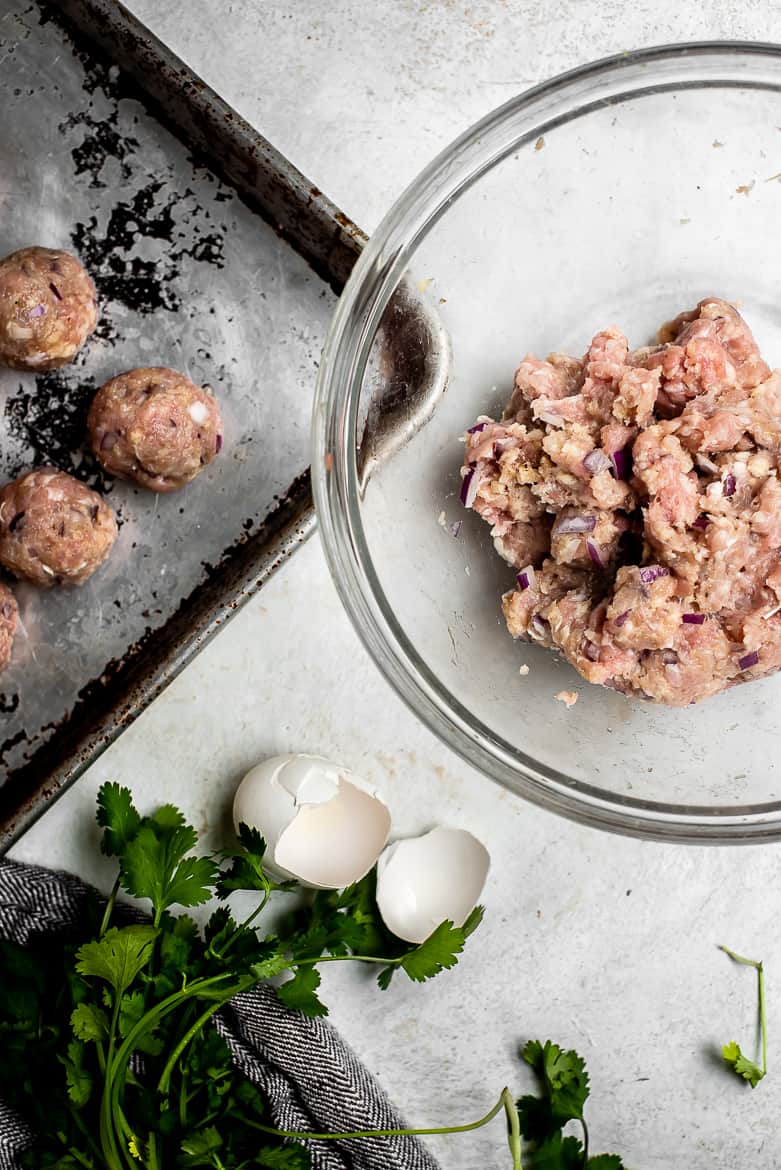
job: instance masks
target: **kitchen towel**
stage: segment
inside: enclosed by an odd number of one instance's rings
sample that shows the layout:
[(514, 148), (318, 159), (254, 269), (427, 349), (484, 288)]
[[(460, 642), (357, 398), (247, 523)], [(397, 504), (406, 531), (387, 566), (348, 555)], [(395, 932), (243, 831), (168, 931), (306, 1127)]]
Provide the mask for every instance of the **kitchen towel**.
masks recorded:
[[(238, 1068), (265, 1092), (278, 1128), (319, 1133), (401, 1128), (404, 1124), (373, 1077), (329, 1024), (286, 1010), (270, 987), (261, 986), (232, 1000), (231, 1007), (215, 1019), (217, 1028), (230, 1047)], [(90, 887), (71, 875), (0, 859), (0, 938), (26, 945), (33, 935), (67, 933), (77, 928), (91, 893)], [(408, 1137), (308, 1143), (315, 1170), (438, 1170), (437, 1164), (417, 1139)], [(0, 1170), (19, 1170), (18, 1156), (33, 1137), (24, 1121), (0, 1100)]]

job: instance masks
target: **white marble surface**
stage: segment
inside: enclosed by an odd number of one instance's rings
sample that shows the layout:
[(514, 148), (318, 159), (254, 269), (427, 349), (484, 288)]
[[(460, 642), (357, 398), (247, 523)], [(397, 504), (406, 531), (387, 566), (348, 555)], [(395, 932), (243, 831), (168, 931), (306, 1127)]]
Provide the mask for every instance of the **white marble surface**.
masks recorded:
[[(149, 806), (164, 797), (182, 805), (213, 844), (224, 833), (232, 791), (243, 770), (262, 755), (310, 748), (339, 758), (383, 786), (399, 832), (423, 830), (435, 821), (472, 827), (493, 853), (487, 920), (455, 970), (420, 988), (398, 978), (383, 996), (363, 972), (328, 971), (324, 988), (335, 1021), (412, 1121), (424, 1125), (467, 1120), (483, 1111), (504, 1083), (523, 1087), (516, 1049), (530, 1035), (577, 1046), (590, 1063), (594, 1096), (589, 1116), (595, 1149), (616, 1150), (634, 1170), (778, 1165), (773, 1136), (781, 1095), (773, 1038), (781, 1028), (781, 955), (774, 892), (780, 864), (777, 847), (711, 850), (644, 844), (587, 831), (522, 804), (467, 768), (421, 727), (380, 678), (341, 611), (315, 538), (298, 554), (99, 762), (16, 846), (12, 856), (70, 868), (102, 885), (110, 880), (92, 821), (96, 788), (107, 777), (128, 783)], [(426, 159), (472, 119), (531, 82), (603, 53), (666, 40), (723, 36), (771, 39), (773, 6), (761, 0), (740, 4), (722, 0), (682, 9), (671, 0), (519, 2), (346, 3), (190, 0), (187, 7), (134, 0), (131, 7), (368, 230)], [(714, 1057), (715, 1045), (734, 1037), (751, 1047), (755, 990), (751, 973), (732, 967), (714, 948), (718, 941), (765, 959), (768, 969), (772, 1075), (753, 1093), (728, 1077)], [(507, 1165), (500, 1124), (486, 1132), (431, 1142), (446, 1170)]]

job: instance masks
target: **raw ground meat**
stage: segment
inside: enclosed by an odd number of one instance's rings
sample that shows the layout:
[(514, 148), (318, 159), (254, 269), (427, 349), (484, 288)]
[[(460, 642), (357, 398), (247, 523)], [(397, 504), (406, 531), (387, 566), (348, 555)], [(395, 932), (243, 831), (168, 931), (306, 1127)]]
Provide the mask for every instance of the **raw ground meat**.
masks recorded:
[(28, 247), (15, 252), (0, 260), (0, 364), (21, 370), (44, 371), (69, 363), (96, 327), (98, 318), (98, 300), (94, 283), (79, 261), (67, 252), (39, 247)]
[(663, 704), (682, 706), (781, 669), (781, 371), (770, 372), (748, 327), (732, 304), (710, 297), (660, 328), (657, 345), (630, 352), (626, 337), (614, 326), (597, 333), (582, 360), (553, 353), (545, 362), (528, 355), (517, 369), (512, 396), (500, 422), (484, 416), (466, 433), (461, 498), (490, 524), (496, 550), (518, 571), (516, 588), (503, 597), (503, 610), (511, 635), (556, 649), (589, 681)]
[(55, 469), (45, 468), (29, 472), (4, 487), (0, 493), (0, 563), (14, 575), (44, 587), (62, 584), (81, 584), (102, 564), (109, 554), (117, 535), (117, 527), (113, 511), (99, 495), (68, 474)]
[(4, 669), (10, 661), (15, 633), (18, 620), (18, 606), (12, 591), (4, 584), (0, 582), (0, 671)]
[(131, 480), (153, 491), (170, 492), (190, 482), (221, 450), (223, 435), (223, 424), (214, 398), (183, 375), (167, 368), (140, 368), (117, 376), (101, 387), (92, 403), (87, 420), (92, 451), (105, 469), (118, 477)]

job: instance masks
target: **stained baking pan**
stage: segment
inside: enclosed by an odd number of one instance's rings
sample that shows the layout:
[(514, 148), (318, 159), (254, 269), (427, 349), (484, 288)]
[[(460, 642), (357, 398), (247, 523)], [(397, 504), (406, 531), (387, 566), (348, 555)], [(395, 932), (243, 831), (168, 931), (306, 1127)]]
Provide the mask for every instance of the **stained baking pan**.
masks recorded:
[[(96, 280), (103, 307), (99, 329), (73, 367), (36, 377), (0, 370), (0, 478), (4, 481), (33, 465), (56, 464), (108, 495), (122, 525), (112, 560), (81, 589), (42, 591), (18, 585), (21, 619), (12, 666), (0, 676), (0, 847), (5, 848), (124, 728), (309, 532), (313, 523), (308, 471), (309, 417), (317, 362), (334, 299), (362, 245), (361, 231), (114, 0), (63, 0), (55, 5), (5, 0), (0, 15), (0, 254), (33, 242), (77, 251)], [(158, 497), (104, 477), (84, 449), (84, 422), (90, 396), (106, 377), (133, 366), (157, 364), (177, 367), (218, 395), (226, 420), (225, 450), (184, 492)]]

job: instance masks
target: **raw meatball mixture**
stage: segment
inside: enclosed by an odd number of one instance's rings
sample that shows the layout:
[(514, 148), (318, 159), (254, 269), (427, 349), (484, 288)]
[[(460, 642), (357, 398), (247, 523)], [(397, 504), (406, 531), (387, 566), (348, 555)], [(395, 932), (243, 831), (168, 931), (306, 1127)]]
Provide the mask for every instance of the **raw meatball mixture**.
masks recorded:
[(110, 380), (98, 392), (90, 408), (88, 425), (92, 450), (104, 468), (120, 478), (132, 480), (153, 491), (165, 492), (175, 490), (192, 480), (219, 452), (222, 446), (223, 428), (219, 410), (213, 397), (181, 374), (166, 368), (134, 369)]
[(45, 587), (61, 584), (81, 584), (102, 564), (109, 554), (117, 535), (117, 527), (113, 511), (98, 494), (64, 472), (47, 468), (29, 472), (4, 487), (0, 493), (0, 563), (16, 576)]
[(503, 597), (504, 615), (512, 635), (559, 650), (586, 680), (667, 705), (683, 706), (781, 668), (781, 373), (766, 366), (748, 327), (732, 305), (711, 297), (660, 329), (659, 344), (630, 352), (626, 337), (614, 326), (597, 333), (582, 360), (553, 353), (545, 362), (527, 355), (516, 372), (513, 394), (500, 422), (482, 416), (467, 433), (461, 499), (488, 521), (497, 552), (518, 570), (517, 587)]
[(0, 670), (4, 669), (10, 661), (14, 637), (18, 619), (18, 605), (11, 590), (4, 584), (0, 582)]
[(67, 252), (39, 247), (30, 247), (15, 252), (0, 261), (0, 364), (17, 369), (39, 371), (52, 369), (70, 362), (95, 328), (98, 320), (98, 301), (94, 283), (79, 261)]

